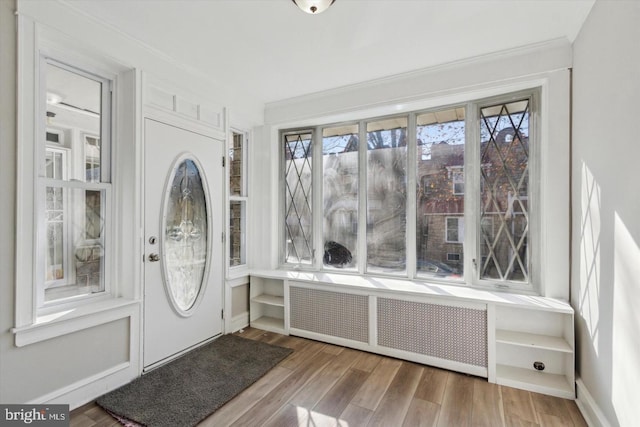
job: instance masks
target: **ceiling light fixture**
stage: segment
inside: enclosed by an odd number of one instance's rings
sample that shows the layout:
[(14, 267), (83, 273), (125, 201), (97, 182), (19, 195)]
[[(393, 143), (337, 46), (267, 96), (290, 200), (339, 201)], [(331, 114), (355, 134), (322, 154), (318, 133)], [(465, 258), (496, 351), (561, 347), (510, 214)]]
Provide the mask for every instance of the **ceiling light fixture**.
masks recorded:
[(324, 11), (330, 7), (336, 0), (292, 0), (301, 10), (307, 13), (312, 14), (318, 14)]

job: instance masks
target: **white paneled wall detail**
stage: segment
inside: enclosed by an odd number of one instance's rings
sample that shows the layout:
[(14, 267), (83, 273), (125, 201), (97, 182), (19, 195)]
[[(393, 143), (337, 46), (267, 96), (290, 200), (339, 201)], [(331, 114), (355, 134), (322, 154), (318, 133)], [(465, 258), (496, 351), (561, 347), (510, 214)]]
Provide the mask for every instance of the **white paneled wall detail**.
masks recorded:
[(167, 113), (171, 113), (200, 125), (207, 126), (222, 132), (226, 132), (225, 107), (204, 103), (200, 100), (196, 101), (196, 97), (185, 93), (178, 89), (174, 89), (166, 83), (149, 76), (145, 74), (145, 101), (146, 105)]

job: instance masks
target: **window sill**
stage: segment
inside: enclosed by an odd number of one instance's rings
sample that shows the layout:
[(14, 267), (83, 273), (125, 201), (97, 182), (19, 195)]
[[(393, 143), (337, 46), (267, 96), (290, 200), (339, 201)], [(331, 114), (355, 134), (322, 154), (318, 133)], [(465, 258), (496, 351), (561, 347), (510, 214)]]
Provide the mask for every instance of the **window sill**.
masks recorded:
[(135, 315), (139, 309), (140, 301), (130, 299), (116, 298), (88, 304), (37, 317), (32, 324), (11, 329), (15, 336), (15, 346), (21, 347), (74, 332)]
[(250, 275), (258, 277), (331, 285), (345, 289), (349, 288), (359, 290), (432, 297), (468, 302), (509, 306), (516, 306), (524, 308), (543, 308), (548, 311), (564, 313), (571, 312), (571, 308), (567, 302), (559, 299), (532, 295), (528, 295), (505, 291), (497, 291), (465, 286), (430, 283), (418, 280), (401, 279), (334, 273), (306, 271), (276, 270), (251, 270)]

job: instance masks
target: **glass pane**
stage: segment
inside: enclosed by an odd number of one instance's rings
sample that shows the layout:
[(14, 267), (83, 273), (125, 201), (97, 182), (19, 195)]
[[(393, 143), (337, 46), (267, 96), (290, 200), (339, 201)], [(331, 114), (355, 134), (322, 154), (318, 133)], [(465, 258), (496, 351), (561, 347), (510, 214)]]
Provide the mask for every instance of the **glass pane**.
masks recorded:
[(100, 155), (101, 157), (100, 138), (85, 135), (85, 177), (87, 182), (100, 182), (101, 180)]
[(406, 157), (407, 153), (406, 144), (407, 117), (399, 117), (367, 123), (367, 271), (397, 274), (403, 274), (406, 270)]
[(49, 283), (64, 279), (65, 268), (64, 263), (64, 243), (65, 245), (64, 226), (63, 189), (51, 187), (46, 187), (46, 212), (47, 250), (45, 260), (45, 272), (46, 282)]
[(230, 237), (229, 241), (230, 259), (230, 267), (246, 264), (245, 232), (246, 216), (246, 203), (243, 201), (230, 201)]
[(206, 269), (208, 225), (206, 198), (199, 168), (193, 160), (188, 159), (179, 163), (171, 173), (173, 177), (167, 190), (167, 203), (164, 214), (163, 260), (166, 271), (166, 284), (175, 306), (182, 311), (187, 311), (194, 305), (204, 282), (204, 274)]
[(493, 280), (529, 282), (529, 253), (528, 249), (529, 231), (529, 206), (528, 202), (529, 174), (529, 99), (508, 103), (495, 105), (481, 109), (481, 220), (480, 234), (481, 244), (480, 278)]
[(63, 172), (64, 174), (65, 169), (63, 166), (66, 159), (66, 152), (52, 149), (47, 149), (45, 156), (45, 165), (46, 177), (56, 179), (64, 179)]
[(355, 269), (357, 262), (358, 199), (358, 125), (352, 125), (328, 128), (323, 129), (323, 172), (324, 248), (323, 263), (325, 267)]
[(285, 243), (284, 254), (286, 263), (305, 264), (311, 264), (313, 252), (312, 229), (312, 167), (311, 163), (312, 149), (312, 132), (307, 132), (285, 134), (283, 138), (285, 166)]
[(244, 188), (243, 165), (245, 152), (244, 147), (244, 135), (240, 134), (234, 132), (232, 146), (229, 151), (230, 175), (230, 196), (246, 196)]
[[(63, 165), (65, 169), (62, 173), (56, 173), (49, 177), (49, 164), (46, 165), (48, 177), (59, 179), (89, 182), (100, 182), (101, 147), (100, 143), (101, 129), (101, 103), (102, 83), (69, 70), (52, 64), (46, 64), (46, 121), (47, 135), (56, 135), (56, 138), (46, 137), (47, 146), (67, 150), (70, 162)], [(80, 131), (81, 136), (74, 136), (74, 130)]]
[(104, 223), (103, 208), (105, 200), (105, 190), (66, 189), (49, 185), (46, 189), (45, 213), (46, 231), (45, 274), (45, 301), (100, 292), (104, 290)]
[(461, 107), (446, 110), (424, 113), (417, 116), (417, 142), (418, 148), (416, 178), (417, 182), (417, 233), (416, 238), (417, 260), (417, 271), (420, 276), (454, 279), (458, 279), (463, 275), (464, 155), (465, 131), (465, 110)]

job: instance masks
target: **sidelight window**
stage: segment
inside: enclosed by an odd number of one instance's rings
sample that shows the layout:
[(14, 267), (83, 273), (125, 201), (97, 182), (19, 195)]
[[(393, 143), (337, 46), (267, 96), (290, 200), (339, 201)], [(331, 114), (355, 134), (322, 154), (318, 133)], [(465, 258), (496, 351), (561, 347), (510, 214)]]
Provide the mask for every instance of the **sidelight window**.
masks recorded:
[(247, 264), (246, 232), (247, 227), (246, 224), (248, 196), (247, 191), (247, 134), (242, 132), (232, 131), (228, 155), (229, 193), (229, 204), (228, 211), (229, 217), (228, 250), (229, 268), (243, 266)]

